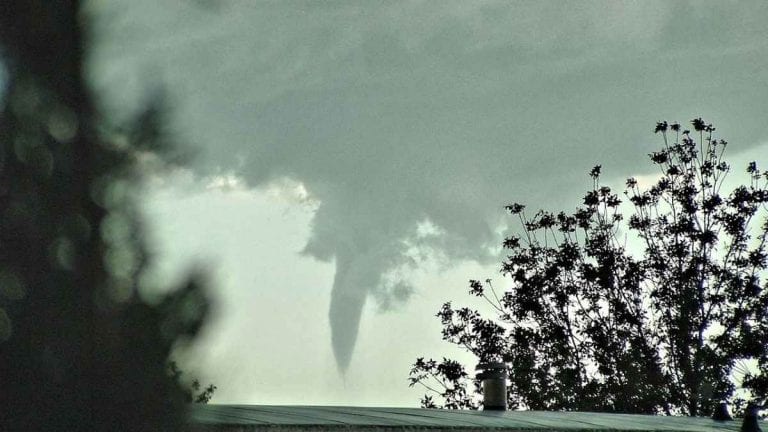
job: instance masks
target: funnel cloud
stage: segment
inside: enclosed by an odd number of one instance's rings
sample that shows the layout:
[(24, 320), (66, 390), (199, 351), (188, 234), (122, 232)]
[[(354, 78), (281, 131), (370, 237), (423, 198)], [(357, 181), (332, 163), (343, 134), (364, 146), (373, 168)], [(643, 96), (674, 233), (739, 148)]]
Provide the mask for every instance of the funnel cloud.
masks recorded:
[[(220, 2), (216, 8), (197, 8), (193, 2), (139, 2), (92, 2), (90, 10), (102, 23), (95, 39), (90, 71), (95, 87), (109, 96), (102, 103), (119, 116), (138, 106), (146, 89), (139, 84), (150, 79), (162, 84), (169, 95), (176, 135), (198, 152), (193, 168), (201, 175), (235, 175), (254, 189), (287, 179), (300, 182), (318, 204), (304, 255), (336, 264), (329, 315), (336, 364), (343, 373), (351, 364), (364, 304), (371, 299), (382, 309), (395, 308), (421, 287), (411, 287), (406, 276), (392, 281), (388, 274), (419, 263), (409, 251), (414, 245), (439, 252), (448, 261), (490, 259), (504, 224), (503, 206), (512, 200), (553, 209), (570, 208), (589, 181), (585, 173), (598, 162), (609, 177), (636, 174), (637, 161), (657, 145), (650, 128), (658, 119), (685, 121), (697, 115), (713, 121), (738, 152), (766, 139), (763, 124), (768, 85), (768, 40), (762, 37), (768, 12), (765, 1), (735, 6), (725, 2), (592, 2), (588, 3), (487, 1), (329, 2)], [(418, 227), (426, 222), (435, 227), (437, 235), (419, 236)]]
[[(332, 331), (332, 345), (338, 368), (345, 373), (351, 361), (354, 345), (357, 337), (361, 313), (370, 288), (377, 285), (376, 274), (368, 272), (364, 269), (362, 264), (355, 262), (348, 252), (344, 253), (340, 252), (336, 259), (336, 272), (332, 289), (329, 316), (329, 320)], [(368, 273), (368, 279), (364, 273)]]

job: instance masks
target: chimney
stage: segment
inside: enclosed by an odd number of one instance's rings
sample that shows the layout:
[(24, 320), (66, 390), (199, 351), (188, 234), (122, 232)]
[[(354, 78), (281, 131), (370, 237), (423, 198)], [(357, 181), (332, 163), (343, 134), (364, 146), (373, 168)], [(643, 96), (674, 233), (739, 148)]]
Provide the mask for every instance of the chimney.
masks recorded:
[(507, 383), (508, 373), (505, 363), (499, 362), (482, 362), (477, 365), (477, 370), (482, 370), (477, 375), (477, 379), (482, 380), (483, 396), (483, 410), (488, 410), (503, 411), (507, 410)]

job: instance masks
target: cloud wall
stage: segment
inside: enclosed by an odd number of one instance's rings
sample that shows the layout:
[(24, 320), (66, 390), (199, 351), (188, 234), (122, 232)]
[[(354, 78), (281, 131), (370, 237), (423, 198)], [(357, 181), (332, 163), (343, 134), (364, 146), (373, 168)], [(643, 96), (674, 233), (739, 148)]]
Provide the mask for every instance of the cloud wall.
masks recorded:
[[(408, 250), (413, 244), (436, 250), (450, 261), (494, 259), (488, 249), (499, 241), (497, 231), (504, 223), (503, 205), (513, 200), (551, 209), (570, 208), (588, 182), (584, 172), (601, 162), (607, 175), (616, 176), (649, 168), (643, 157), (659, 143), (651, 132), (655, 120), (684, 120), (700, 115), (715, 123), (738, 151), (766, 138), (764, 124), (768, 92), (768, 41), (764, 32), (768, 9), (765, 2), (523, 2), (405, 1), (399, 2), (219, 1), (202, 8), (197, 2), (136, 0), (132, 2), (92, 1), (87, 11), (99, 20), (90, 70), (95, 88), (107, 95), (103, 102), (118, 118), (138, 106), (156, 82), (164, 85), (173, 109), (173, 127), (181, 142), (197, 151), (194, 169), (202, 175), (231, 173), (256, 189), (287, 178), (300, 182), (318, 205), (305, 255), (336, 264), (329, 315), (336, 363), (343, 372), (352, 359), (363, 304), (372, 297), (385, 309), (404, 301), (413, 290), (406, 277), (393, 282), (386, 275), (415, 263)], [(441, 234), (419, 237), (416, 228), (428, 220)]]

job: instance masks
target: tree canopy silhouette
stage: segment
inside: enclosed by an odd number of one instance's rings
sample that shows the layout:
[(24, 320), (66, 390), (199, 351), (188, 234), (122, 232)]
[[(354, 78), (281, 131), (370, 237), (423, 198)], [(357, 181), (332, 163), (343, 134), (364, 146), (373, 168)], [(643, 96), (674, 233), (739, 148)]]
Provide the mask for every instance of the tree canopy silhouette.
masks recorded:
[(146, 300), (140, 278), (148, 261), (135, 204), (136, 187), (143, 172), (138, 161), (150, 153), (163, 155), (168, 149), (156, 106), (150, 106), (131, 123), (115, 128), (98, 108), (85, 78), (84, 64), (89, 38), (89, 18), (77, 0), (5, 0), (0, 6), (0, 63), (4, 69), (0, 119), (0, 408), (0, 429), (6, 431), (45, 431), (182, 430), (185, 423), (185, 394), (166, 369), (174, 345), (197, 334), (209, 307), (197, 276), (159, 300)]
[(184, 390), (184, 398), (187, 403), (192, 403), (207, 404), (211, 399), (217, 388), (214, 384), (210, 384), (204, 388), (198, 378), (191, 378), (191, 381), (186, 381), (181, 377), (185, 374), (178, 366), (177, 361), (168, 361), (168, 372), (171, 378), (180, 388)]
[[(658, 181), (646, 190), (634, 178), (627, 179), (624, 196), (633, 212), (626, 221), (620, 197), (600, 181), (600, 165), (589, 171), (593, 184), (574, 213), (540, 211), (530, 217), (522, 204), (510, 204), (507, 209), (521, 224), (520, 235), (506, 238), (503, 245), (508, 254), (500, 271), (511, 280), (511, 288), (500, 293), (491, 282), (470, 281), (470, 294), (486, 299), (493, 313), (490, 318), (476, 309), (445, 303), (437, 315), (443, 324), (443, 339), (464, 348), (483, 361), (501, 360), (510, 364), (509, 406), (541, 410), (583, 410), (613, 412), (709, 415), (719, 401), (727, 401), (743, 410), (745, 400), (737, 394), (732, 372), (750, 361), (757, 363), (757, 370), (747, 371), (740, 385), (754, 397), (768, 397), (768, 283), (766, 279), (768, 222), (764, 213), (768, 199), (768, 172), (759, 170), (754, 161), (747, 166), (749, 181), (726, 194), (721, 190), (730, 167), (723, 158), (727, 143), (712, 136), (716, 128), (699, 118), (692, 120), (692, 131), (682, 129), (678, 123), (659, 122), (654, 130), (664, 139), (662, 148), (648, 156), (659, 169)], [(426, 407), (478, 408), (477, 385), (462, 364), (446, 358), (441, 361), (418, 358), (410, 372), (410, 383), (428, 388), (421, 404)], [(629, 233), (642, 244), (642, 251), (634, 253), (626, 246)]]

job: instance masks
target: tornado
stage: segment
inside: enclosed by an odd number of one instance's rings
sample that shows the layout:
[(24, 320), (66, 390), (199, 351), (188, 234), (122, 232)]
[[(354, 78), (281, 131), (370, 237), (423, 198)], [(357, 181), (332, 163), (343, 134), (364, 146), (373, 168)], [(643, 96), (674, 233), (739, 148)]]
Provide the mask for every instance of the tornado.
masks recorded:
[(354, 253), (348, 250), (337, 251), (336, 260), (336, 271), (331, 296), (329, 312), (329, 321), (331, 332), (331, 339), (333, 351), (339, 372), (344, 375), (349, 367), (357, 340), (359, 326), (363, 309), (369, 293), (380, 282), (380, 269), (374, 267), (375, 262), (371, 253)]

